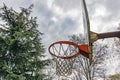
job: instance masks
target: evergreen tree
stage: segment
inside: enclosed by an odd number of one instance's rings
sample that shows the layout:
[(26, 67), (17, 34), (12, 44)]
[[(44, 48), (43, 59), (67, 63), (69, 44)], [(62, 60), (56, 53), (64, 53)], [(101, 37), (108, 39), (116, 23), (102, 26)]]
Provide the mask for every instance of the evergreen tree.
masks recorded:
[(32, 11), (31, 10), (33, 6), (32, 4), (28, 9), (24, 8), (20, 8), (20, 12), (17, 12), (11, 8), (8, 8), (5, 4), (0, 10), (0, 19), (4, 23), (0, 24), (0, 78), (3, 80), (43, 80), (44, 75), (42, 73), (42, 69), (46, 64), (44, 60), (43, 62), (40, 58), (43, 56), (44, 50), (43, 44), (41, 42), (41, 37), (43, 33), (39, 32), (37, 29), (38, 25), (36, 21), (36, 17), (31, 17), (30, 15)]

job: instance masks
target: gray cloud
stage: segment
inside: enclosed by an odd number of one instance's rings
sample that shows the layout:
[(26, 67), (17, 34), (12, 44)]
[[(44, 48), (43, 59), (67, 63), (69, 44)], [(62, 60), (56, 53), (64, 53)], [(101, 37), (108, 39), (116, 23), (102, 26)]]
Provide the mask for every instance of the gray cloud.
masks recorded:
[(115, 13), (116, 14), (120, 13), (120, 10), (118, 9), (120, 5), (120, 0), (115, 0), (117, 1), (113, 0), (106, 0), (105, 3), (106, 7), (111, 13)]
[(79, 8), (80, 8), (80, 0), (55, 0), (54, 3), (55, 5), (60, 7), (64, 9), (65, 11), (68, 10)]
[(31, 4), (33, 3), (33, 0), (27, 1), (29, 0), (1, 0), (0, 5), (1, 6), (3, 6), (3, 2), (4, 3), (9, 7), (11, 7), (17, 10), (19, 10), (20, 7), (26, 7), (26, 8)]
[[(12, 7), (17, 10), (19, 10), (19, 7), (28, 7), (30, 4), (34, 4), (33, 12), (32, 15), (38, 17), (39, 30), (45, 34), (43, 39), (43, 43), (44, 43), (46, 48), (48, 47), (51, 42), (59, 40), (67, 40), (69, 35), (71, 35), (75, 33), (79, 33), (83, 31), (81, 30), (82, 24), (82, 20), (79, 18), (83, 17), (81, 15), (81, 5), (80, 0), (28, 0), (3, 0), (2, 2), (1, 0), (0, 6), (4, 5), (2, 3), (4, 2), (7, 6)], [(91, 23), (91, 30), (97, 32), (103, 32), (108, 31), (115, 30), (116, 27), (115, 27), (118, 22), (119, 24), (120, 14), (119, 16), (120, 12), (119, 7), (120, 2), (119, 0), (113, 1), (115, 0), (86, 0), (88, 10)]]
[[(120, 2), (119, 0), (116, 1), (112, 0), (91, 0), (93, 1), (86, 0), (88, 7), (87, 5), (88, 9), (90, 18), (92, 24), (91, 25), (92, 30), (98, 32), (100, 32), (113, 31), (117, 29), (117, 26), (120, 21), (119, 18), (120, 20), (120, 14), (119, 16), (120, 12), (119, 8)], [(95, 15), (95, 13), (98, 14), (100, 15)], [(103, 16), (103, 12), (105, 12), (104, 14)], [(99, 12), (96, 12), (97, 11)]]

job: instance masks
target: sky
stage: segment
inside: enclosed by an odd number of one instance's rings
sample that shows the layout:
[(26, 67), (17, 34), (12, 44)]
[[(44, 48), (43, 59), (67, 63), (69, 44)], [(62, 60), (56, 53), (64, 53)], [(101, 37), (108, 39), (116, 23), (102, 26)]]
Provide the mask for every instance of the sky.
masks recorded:
[[(47, 55), (48, 54), (47, 49), (50, 44), (56, 41), (67, 40), (69, 40), (68, 36), (75, 34), (77, 35), (84, 32), (82, 22), (81, 4), (80, 0), (1, 0), (0, 5), (0, 7), (2, 7), (4, 2), (8, 7), (11, 7), (17, 11), (19, 11), (21, 6), (22, 7), (28, 8), (31, 5), (29, 4), (34, 4), (34, 6), (32, 10), (32, 16), (37, 17), (37, 23), (39, 24), (39, 28), (40, 32), (44, 33), (43, 38), (42, 36), (43, 40), (42, 41), (45, 46), (46, 50)], [(91, 31), (99, 33), (112, 31), (116, 31), (119, 25), (120, 21), (120, 9), (119, 11), (120, 0), (86, 0), (86, 2), (89, 14), (90, 21)]]
[[(81, 10), (81, 4), (80, 0), (1, 0), (0, 6), (2, 6), (4, 2), (8, 7), (11, 7), (18, 11), (21, 10), (18, 8), (23, 7), (25, 7), (26, 8), (30, 6), (30, 4), (34, 4), (32, 15), (38, 18), (37, 21), (39, 25), (39, 30), (44, 33), (43, 40), (43, 44), (45, 44), (45, 46), (46, 50), (48, 46), (52, 43), (56, 41), (65, 40), (69, 40), (68, 37), (69, 36), (75, 34), (83, 33), (82, 17)], [(88, 9), (91, 26), (91, 31), (99, 33), (104, 32), (113, 31), (117, 30), (118, 25), (120, 21), (120, 9), (119, 11), (120, 0), (86, 0), (87, 7)]]

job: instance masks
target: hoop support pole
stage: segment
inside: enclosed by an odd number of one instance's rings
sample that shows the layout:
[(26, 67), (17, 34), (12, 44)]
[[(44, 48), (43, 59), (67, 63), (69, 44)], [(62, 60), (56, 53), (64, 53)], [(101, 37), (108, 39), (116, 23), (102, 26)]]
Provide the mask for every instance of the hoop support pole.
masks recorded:
[(100, 39), (107, 38), (116, 37), (120, 38), (120, 31), (113, 31), (115, 32), (110, 32), (97, 34), (99, 40)]

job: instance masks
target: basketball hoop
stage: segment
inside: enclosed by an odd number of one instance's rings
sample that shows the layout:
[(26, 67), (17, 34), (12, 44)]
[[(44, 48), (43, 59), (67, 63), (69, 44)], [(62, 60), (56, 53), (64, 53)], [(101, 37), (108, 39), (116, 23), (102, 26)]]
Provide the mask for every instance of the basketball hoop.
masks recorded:
[(88, 46), (86, 45), (77, 45), (76, 43), (68, 41), (60, 41), (56, 42), (50, 45), (48, 49), (50, 54), (53, 56), (56, 63), (56, 74), (59, 76), (68, 76), (72, 74), (73, 64), (75, 60), (75, 58), (81, 54), (82, 55), (88, 58), (89, 57), (88, 52)]

